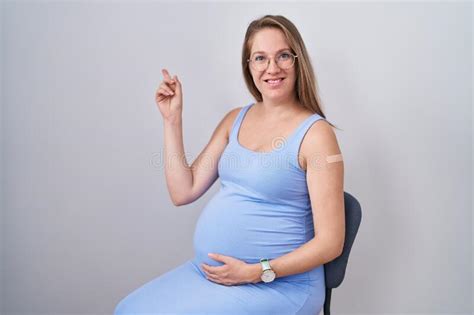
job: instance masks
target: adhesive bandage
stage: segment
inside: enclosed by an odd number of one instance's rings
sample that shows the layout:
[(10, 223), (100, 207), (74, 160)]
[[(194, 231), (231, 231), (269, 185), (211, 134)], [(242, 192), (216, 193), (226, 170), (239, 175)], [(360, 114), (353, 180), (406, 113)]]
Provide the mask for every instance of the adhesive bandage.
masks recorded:
[(341, 161), (343, 160), (342, 155), (343, 154), (336, 154), (338, 155), (333, 155), (327, 156), (326, 160), (328, 163), (332, 163), (336, 162)]

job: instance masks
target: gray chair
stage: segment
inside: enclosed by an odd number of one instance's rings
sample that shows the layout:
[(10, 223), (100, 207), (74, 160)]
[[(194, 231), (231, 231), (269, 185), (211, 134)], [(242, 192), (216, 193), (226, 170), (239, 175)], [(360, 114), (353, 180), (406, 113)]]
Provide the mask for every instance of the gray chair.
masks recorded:
[(344, 191), (345, 215), (345, 240), (342, 254), (335, 259), (325, 264), (325, 272), (326, 294), (323, 313), (325, 315), (330, 315), (330, 306), (332, 289), (338, 287), (343, 281), (348, 260), (350, 252), (361, 222), (362, 213), (360, 204), (355, 197)]

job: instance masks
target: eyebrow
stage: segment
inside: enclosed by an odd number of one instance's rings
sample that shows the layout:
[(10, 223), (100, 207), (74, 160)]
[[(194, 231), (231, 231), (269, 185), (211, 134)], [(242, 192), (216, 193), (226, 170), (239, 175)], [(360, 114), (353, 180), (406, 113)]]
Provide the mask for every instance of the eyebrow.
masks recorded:
[[(283, 51), (287, 50), (291, 50), (291, 48), (287, 47), (289, 48), (283, 48), (277, 51), (277, 53)], [(256, 53), (266, 53), (263, 51), (256, 51), (252, 53), (252, 55)]]

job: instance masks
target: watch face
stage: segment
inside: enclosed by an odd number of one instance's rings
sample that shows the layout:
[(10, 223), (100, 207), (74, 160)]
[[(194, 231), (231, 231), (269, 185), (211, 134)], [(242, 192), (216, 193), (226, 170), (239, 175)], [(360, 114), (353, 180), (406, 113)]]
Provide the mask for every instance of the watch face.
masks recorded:
[(262, 281), (266, 282), (270, 282), (274, 280), (275, 278), (275, 274), (273, 270), (265, 270), (262, 275), (261, 277)]

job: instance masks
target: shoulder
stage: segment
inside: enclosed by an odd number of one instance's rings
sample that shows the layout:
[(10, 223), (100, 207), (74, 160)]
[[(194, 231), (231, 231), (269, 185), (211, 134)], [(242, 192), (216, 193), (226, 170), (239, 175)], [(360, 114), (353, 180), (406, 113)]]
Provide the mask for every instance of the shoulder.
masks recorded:
[(333, 128), (326, 119), (322, 118), (318, 119), (314, 122), (312, 124), (308, 129), (306, 137), (307, 140), (311, 142), (312, 141), (314, 145), (315, 144), (319, 143), (322, 141), (335, 140), (336, 136)]
[(306, 170), (306, 161), (311, 157), (319, 157), (332, 155), (340, 153), (340, 150), (335, 132), (333, 127), (323, 118), (317, 120), (311, 125), (303, 139), (301, 145), (299, 154), (300, 156), (300, 163)]
[(229, 136), (234, 122), (237, 117), (243, 106), (239, 106), (241, 107), (236, 107), (229, 110), (226, 113), (219, 123), (219, 124), (216, 129), (217, 129), (219, 134), (228, 139)]
[(235, 107), (228, 111), (224, 117), (226, 120), (232, 123), (236, 118), (239, 113), (244, 107), (245, 106), (241, 106), (239, 107)]

